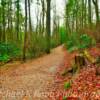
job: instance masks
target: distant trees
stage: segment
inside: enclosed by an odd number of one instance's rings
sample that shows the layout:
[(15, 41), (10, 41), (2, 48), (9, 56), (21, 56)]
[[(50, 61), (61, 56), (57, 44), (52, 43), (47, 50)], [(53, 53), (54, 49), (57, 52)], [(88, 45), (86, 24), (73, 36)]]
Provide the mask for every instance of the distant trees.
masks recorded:
[(76, 33), (77, 33), (78, 36), (77, 37), (81, 36), (79, 35), (82, 34), (86, 33), (95, 38), (96, 42), (100, 42), (100, 33), (99, 35), (100, 29), (100, 12), (98, 0), (67, 0), (66, 4), (65, 15), (65, 21), (66, 31), (67, 35), (69, 38)]
[[(55, 46), (59, 45), (59, 40), (60, 34), (59, 36), (60, 24), (60, 14), (58, 14), (57, 9), (58, 11), (57, 6), (55, 1), (47, 0), (34, 0), (34, 2), (31, 1), (33, 0), (0, 0), (0, 42), (7, 43), (13, 43), (17, 45), (20, 49), (20, 57), (24, 60), (29, 57), (35, 57), (40, 55), (44, 53), (50, 53), (50, 49)], [(86, 28), (84, 27), (95, 25), (95, 23), (98, 24), (100, 20), (100, 13), (99, 9), (98, 0), (67, 0), (66, 2), (65, 13), (64, 20), (62, 17), (62, 21), (63, 19), (65, 23), (66, 32), (63, 26), (62, 30), (63, 28), (66, 33), (69, 38), (71, 34), (75, 32), (78, 33), (80, 30)], [(31, 12), (33, 8), (37, 11)], [(35, 5), (34, 7), (32, 4), (33, 2)], [(23, 9), (24, 5), (26, 7)], [(34, 18), (32, 17), (34, 14)], [(97, 17), (95, 18), (94, 15)], [(96, 36), (99, 37), (99, 36), (100, 35)], [(95, 19), (96, 19), (96, 21), (94, 20)], [(95, 9), (95, 13), (94, 12)], [(51, 13), (52, 11), (52, 15)]]
[[(73, 30), (76, 31), (74, 30), (78, 31), (80, 29), (84, 29), (87, 25), (91, 26), (94, 21), (93, 22), (94, 18), (93, 19), (94, 15), (96, 15), (96, 16), (95, 20), (96, 18), (96, 23), (100, 22), (99, 21), (99, 17), (100, 19), (99, 13), (98, 0), (84, 0), (76, 1), (78, 0), (72, 1), (74, 0), (68, 0), (66, 3), (66, 16), (65, 14), (66, 18), (66, 23), (67, 27), (69, 30)], [(93, 11), (93, 4), (95, 8), (95, 13)], [(73, 27), (71, 25), (72, 23)]]

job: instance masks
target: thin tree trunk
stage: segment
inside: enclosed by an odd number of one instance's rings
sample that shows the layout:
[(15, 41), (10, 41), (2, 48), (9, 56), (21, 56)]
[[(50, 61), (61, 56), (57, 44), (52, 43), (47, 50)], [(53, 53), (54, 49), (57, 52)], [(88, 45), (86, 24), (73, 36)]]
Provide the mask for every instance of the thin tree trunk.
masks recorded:
[(96, 24), (100, 23), (99, 22), (99, 9), (98, 4), (98, 0), (92, 0), (95, 7), (96, 19)]
[(82, 18), (81, 16), (82, 20), (81, 18), (82, 21), (81, 26), (83, 30), (84, 26), (84, 0), (82, 0)]
[(17, 38), (19, 41), (19, 11), (20, 9), (19, 0), (17, 0), (17, 16), (16, 29)]
[(46, 26), (47, 38), (47, 48), (46, 52), (49, 53), (50, 53), (50, 40), (51, 28), (51, 23), (50, 20), (51, 22), (51, 18), (50, 15), (51, 17), (50, 10), (51, 5), (50, 7), (51, 4), (51, 0), (47, 0), (47, 11), (46, 22)]
[(27, 0), (25, 0), (25, 30), (24, 41), (23, 54), (23, 61), (27, 60), (26, 59), (26, 47), (27, 43), (26, 45), (27, 41), (26, 43), (27, 39)]
[(3, 28), (2, 35), (2, 39), (4, 43), (6, 39), (5, 34), (5, 23), (6, 25), (5, 18), (5, 1), (2, 0), (1, 2), (2, 6), (2, 19), (3, 17), (2, 24)]
[(29, 29), (30, 35), (32, 33), (32, 29), (31, 16), (31, 11), (30, 0), (28, 0), (28, 6), (29, 18)]
[(44, 0), (41, 0), (42, 4), (42, 35), (44, 32), (44, 23), (45, 11), (45, 4)]
[(85, 0), (85, 9), (84, 18), (85, 16), (84, 20), (84, 24), (86, 27), (87, 23), (87, 0)]
[(91, 0), (88, 0), (88, 20), (90, 27), (92, 23), (92, 19), (91, 8)]

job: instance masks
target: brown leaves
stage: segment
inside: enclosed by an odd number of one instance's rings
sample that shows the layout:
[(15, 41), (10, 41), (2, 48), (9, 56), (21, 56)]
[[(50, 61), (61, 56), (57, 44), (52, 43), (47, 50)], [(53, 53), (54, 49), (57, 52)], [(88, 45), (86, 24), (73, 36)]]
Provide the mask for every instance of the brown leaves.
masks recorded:
[[(97, 70), (97, 66), (92, 64), (88, 64), (90, 65), (86, 65), (82, 70), (81, 68), (80, 73), (78, 73), (72, 81), (71, 88), (67, 89), (69, 90), (64, 91), (64, 88), (62, 87), (62, 91), (63, 89), (62, 93), (66, 95), (59, 96), (61, 97), (59, 99), (57, 96), (56, 100), (62, 100), (64, 99), (60, 99), (65, 96), (67, 97), (67, 100), (100, 100), (100, 78), (99, 74), (98, 77), (96, 74), (98, 70), (99, 73), (100, 69), (98, 68)], [(70, 67), (72, 59), (73, 59), (76, 54), (77, 53), (70, 54), (66, 52), (66, 55), (62, 65), (59, 68), (57, 72), (55, 80), (58, 80), (59, 81), (59, 85), (58, 83), (55, 84), (58, 84), (58, 90), (61, 89), (60, 85), (63, 84), (64, 84), (65, 80), (66, 82), (70, 81), (71, 78), (68, 77), (70, 76), (62, 77), (60, 73), (63, 71), (61, 70), (63, 70)], [(93, 47), (90, 51), (90, 54), (95, 57), (100, 56), (100, 49), (94, 48)]]

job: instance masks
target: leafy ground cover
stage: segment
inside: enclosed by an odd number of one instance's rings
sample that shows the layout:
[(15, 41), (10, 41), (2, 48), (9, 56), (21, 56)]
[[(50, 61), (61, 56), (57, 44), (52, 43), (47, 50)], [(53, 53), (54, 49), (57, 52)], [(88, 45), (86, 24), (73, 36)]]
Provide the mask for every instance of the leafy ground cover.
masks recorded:
[(3, 63), (1, 62), (5, 63), (11, 60), (12, 59), (14, 59), (20, 55), (20, 49), (14, 44), (10, 43), (6, 43), (0, 42), (0, 63)]
[[(51, 97), (50, 96), (51, 100), (100, 100), (100, 75), (97, 75), (97, 69), (100, 73), (100, 66), (99, 64), (97, 68), (97, 65), (89, 63), (80, 70), (80, 72), (73, 75), (70, 73), (65, 76), (62, 76), (62, 72), (66, 69), (70, 68), (71, 66), (72, 61), (74, 57), (77, 53), (77, 52), (70, 53), (66, 52), (66, 55), (65, 55), (63, 63), (62, 63), (58, 69), (56, 74), (54, 78), (55, 78), (55, 82), (57, 86), (55, 87), (54, 92), (54, 97)], [(94, 47), (89, 49), (88, 48), (89, 53), (94, 57), (96, 58), (96, 57), (100, 56), (100, 48), (98, 47)]]

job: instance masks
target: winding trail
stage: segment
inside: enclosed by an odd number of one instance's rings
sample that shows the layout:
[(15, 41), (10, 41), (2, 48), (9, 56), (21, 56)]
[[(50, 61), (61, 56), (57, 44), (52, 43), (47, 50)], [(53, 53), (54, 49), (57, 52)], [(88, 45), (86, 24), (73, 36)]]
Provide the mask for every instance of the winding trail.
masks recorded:
[[(53, 76), (56, 72), (56, 70), (59, 65), (62, 61), (64, 57), (64, 51), (63, 46), (60, 46), (52, 50), (51, 54), (43, 56), (43, 57), (38, 58), (34, 60), (28, 61), (26, 63), (22, 64), (19, 63), (15, 64), (7, 64), (7, 69), (1, 69), (0, 72), (0, 100), (49, 100), (49, 98), (47, 96), (48, 91), (52, 86), (54, 82)], [(46, 93), (46, 97), (45, 95)]]

